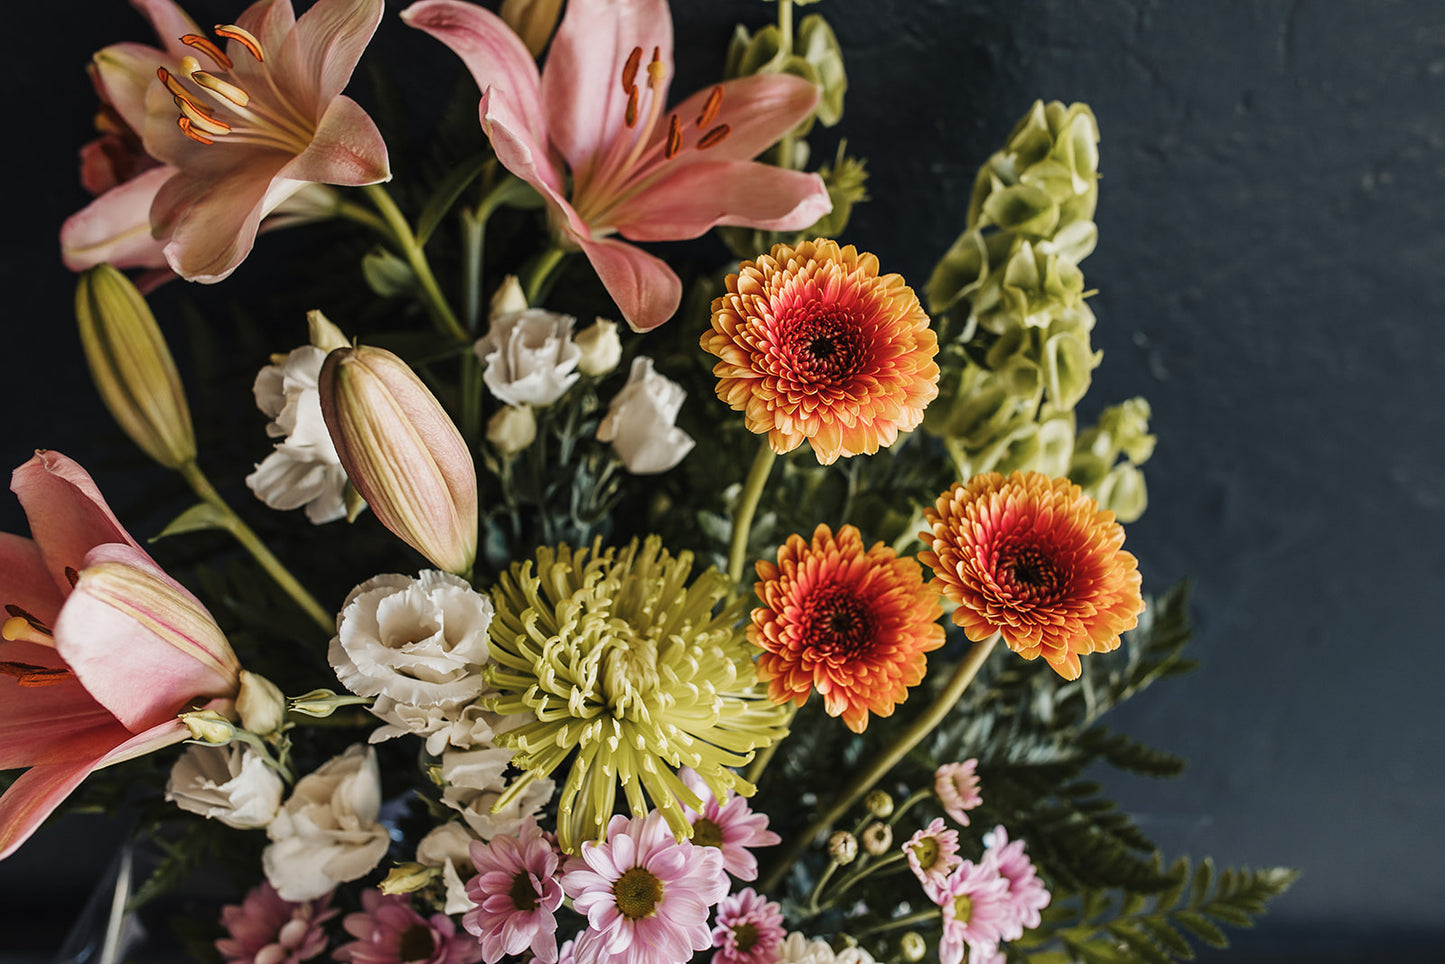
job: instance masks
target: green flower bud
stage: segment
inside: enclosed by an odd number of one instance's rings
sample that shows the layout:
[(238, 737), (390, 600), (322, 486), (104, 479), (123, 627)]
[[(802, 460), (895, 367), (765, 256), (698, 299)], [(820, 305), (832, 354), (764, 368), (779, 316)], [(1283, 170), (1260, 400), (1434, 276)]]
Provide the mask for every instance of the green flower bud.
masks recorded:
[(362, 346), (335, 350), (326, 358), (318, 382), (323, 415), (343, 467), (368, 505), (385, 526), (443, 570), (465, 576), (470, 572), (477, 550), (478, 507), (475, 468), (467, 445), (439, 402), (403, 360), (385, 349)]
[(1120, 523), (1129, 523), (1139, 519), (1147, 506), (1147, 491), (1143, 474), (1133, 463), (1124, 462), (1115, 466), (1098, 486), (1096, 498), (1101, 508), (1113, 512)]
[(797, 28), (794, 53), (810, 66), (814, 81), (821, 88), (820, 99), (813, 113), (818, 121), (828, 127), (834, 126), (842, 119), (844, 98), (847, 88), (847, 78), (841, 48), (833, 31), (821, 14), (811, 14), (800, 21)]
[(575, 335), (573, 340), (582, 353), (577, 364), (577, 370), (588, 376), (599, 376), (607, 374), (617, 367), (622, 357), (622, 350), (617, 323), (598, 317), (593, 324)]
[(504, 0), (498, 14), (523, 41), (532, 57), (537, 57), (547, 45), (558, 23), (561, 7), (561, 0)]
[(237, 735), (237, 730), (231, 721), (216, 711), (208, 710), (181, 713), (179, 718), (189, 731), (193, 740), (213, 745), (226, 745)]
[(429, 867), (413, 862), (406, 862), (393, 867), (386, 877), (378, 886), (383, 894), (388, 895), (412, 893), (426, 886), (441, 873), (440, 868)]
[(867, 853), (874, 856), (879, 856), (891, 849), (893, 840), (891, 827), (885, 823), (876, 821), (866, 826), (862, 834), (862, 844)]
[(913, 964), (923, 959), (927, 952), (928, 948), (927, 942), (922, 935), (915, 931), (907, 931), (900, 940), (900, 952), (904, 960)]
[(892, 796), (885, 791), (875, 789), (868, 794), (865, 799), (865, 805), (872, 815), (880, 819), (885, 819), (893, 813), (894, 803)]
[(509, 458), (526, 449), (535, 440), (537, 427), (535, 417), (530, 406), (503, 406), (488, 422), (486, 438), (504, 457)]
[(240, 716), (243, 727), (252, 733), (262, 736), (267, 736), (279, 730), (285, 721), (287, 705), (286, 698), (275, 684), (260, 675), (241, 669), (239, 690), (236, 700), (236, 708)]
[(858, 855), (858, 840), (853, 834), (847, 831), (836, 831), (829, 837), (827, 846), (829, 854), (838, 865), (846, 865), (852, 863)]
[(339, 348), (344, 348), (351, 345), (351, 341), (345, 337), (344, 333), (319, 310), (311, 310), (307, 314), (310, 344), (328, 353)]
[(80, 336), (92, 377), (104, 404), (130, 439), (160, 465), (174, 469), (196, 459), (196, 445), (184, 390), (168, 347), (143, 296), (121, 272), (104, 263), (82, 273), (76, 291), (75, 306)]
[(350, 694), (339, 695), (328, 689), (316, 689), (290, 701), (290, 707), (292, 711), (316, 718), (326, 718), (343, 706), (372, 703), (372, 698), (356, 696)]

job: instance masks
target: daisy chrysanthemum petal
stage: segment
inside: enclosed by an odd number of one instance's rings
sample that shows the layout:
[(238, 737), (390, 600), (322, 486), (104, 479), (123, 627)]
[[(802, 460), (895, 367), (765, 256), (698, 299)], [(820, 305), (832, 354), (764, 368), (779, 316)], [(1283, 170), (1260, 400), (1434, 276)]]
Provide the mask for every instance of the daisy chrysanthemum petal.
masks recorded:
[(758, 676), (769, 681), (769, 695), (775, 702), (803, 704), (811, 692), (818, 691), (829, 715), (840, 716), (853, 732), (863, 732), (871, 714), (888, 717), (926, 673), (926, 653), (943, 645), (944, 629), (937, 621), (942, 612), (937, 593), (924, 583), (920, 565), (879, 542), (866, 550), (859, 529), (847, 524), (835, 536), (827, 525), (819, 525), (810, 542), (795, 534), (779, 549), (777, 563), (758, 561), (756, 593), (763, 606), (753, 610), (748, 638), (764, 651), (757, 661)]
[(692, 554), (670, 555), (655, 537), (620, 549), (538, 548), (536, 559), (514, 564), (491, 593), (497, 612), (489, 628), (491, 660), (486, 676), (499, 695), (486, 700), (493, 711), (523, 719), (496, 736), (499, 745), (515, 751), (511, 762), (524, 771), (494, 806), (499, 807), (571, 758), (570, 770), (559, 796), (558, 843), (571, 854), (583, 840), (601, 838), (616, 807), (619, 786), (635, 817), (657, 809), (676, 835), (685, 836), (693, 830), (683, 806), (700, 809), (704, 800), (683, 782), (676, 770), (689, 766), (718, 800), (733, 790), (749, 796), (755, 788), (733, 770), (786, 733), (784, 713), (758, 684), (750, 647), (738, 623), (741, 601), (714, 611), (731, 588), (727, 577), (711, 569), (691, 581)]
[(998, 473), (982, 474), (943, 493), (924, 514), (932, 529), (919, 535), (932, 548), (918, 555), (936, 574), (931, 584), (958, 605), (952, 617), (970, 639), (981, 640), (998, 632), (1009, 647), (1027, 660), (1042, 656), (1064, 679), (1077, 679), (1081, 672), (1080, 655), (1117, 649), (1121, 632), (1134, 628), (1144, 607), (1136, 558), (1123, 550), (1124, 532), (1111, 512), (1104, 511), (1074, 483), (1033, 472), (1005, 477)]
[(712, 303), (712, 328), (701, 336), (701, 347), (716, 357), (717, 396), (744, 414), (749, 431), (768, 434), (771, 447), (777, 453), (789, 452), (808, 440), (820, 463), (831, 464), (839, 457), (876, 452), (919, 424), (925, 407), (938, 393), (937, 338), (915, 294), (898, 274), (880, 275), (877, 257), (823, 238), (798, 245), (775, 244), (770, 254), (740, 265), (738, 273), (727, 277), (727, 292)]

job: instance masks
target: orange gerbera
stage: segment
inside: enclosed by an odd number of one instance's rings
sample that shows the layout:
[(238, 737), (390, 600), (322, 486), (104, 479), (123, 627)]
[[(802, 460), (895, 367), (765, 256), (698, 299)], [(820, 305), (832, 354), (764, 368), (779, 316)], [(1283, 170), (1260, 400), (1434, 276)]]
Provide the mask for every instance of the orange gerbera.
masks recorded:
[(763, 606), (753, 610), (748, 639), (764, 650), (757, 662), (758, 677), (769, 682), (769, 697), (776, 703), (793, 702), (801, 706), (814, 689), (823, 697), (827, 714), (840, 717), (855, 733), (866, 729), (870, 712), (886, 718), (926, 673), (925, 653), (942, 646), (945, 631), (937, 621), (943, 611), (937, 594), (924, 583), (921, 566), (913, 559), (901, 558), (881, 541), (866, 551), (858, 529), (847, 524), (834, 536), (827, 524), (818, 526), (810, 543), (795, 533), (778, 551), (778, 562), (758, 561), (755, 590)]
[(1066, 478), (1052, 479), (1041, 473), (1015, 473), (1006, 479), (998, 472), (975, 476), (967, 485), (957, 483), (924, 513), (933, 530), (919, 536), (932, 547), (918, 556), (936, 572), (931, 585), (959, 604), (952, 617), (970, 639), (981, 640), (997, 631), (1013, 651), (1030, 660), (1042, 655), (1059, 675), (1071, 680), (1081, 675), (1080, 655), (1116, 649), (1120, 632), (1134, 628), (1144, 607), (1136, 558), (1121, 549), (1125, 534), (1112, 512), (1099, 510), (1097, 503)]
[(832, 464), (838, 457), (874, 452), (920, 424), (925, 406), (938, 394), (937, 338), (915, 294), (897, 273), (879, 277), (877, 258), (820, 238), (797, 246), (775, 245), (770, 255), (740, 265), (738, 274), (727, 276), (727, 292), (712, 303), (712, 329), (702, 334), (701, 347), (721, 360), (714, 366), (718, 397), (745, 414), (748, 429), (768, 436), (773, 451), (784, 454), (808, 439), (821, 464)]

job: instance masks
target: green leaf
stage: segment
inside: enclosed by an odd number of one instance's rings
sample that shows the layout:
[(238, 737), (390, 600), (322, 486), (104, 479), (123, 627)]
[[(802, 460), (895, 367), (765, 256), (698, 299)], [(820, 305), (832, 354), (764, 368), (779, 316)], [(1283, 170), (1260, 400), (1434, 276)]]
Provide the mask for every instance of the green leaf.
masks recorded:
[(425, 245), (428, 240), (461, 194), (485, 168), (491, 157), (484, 154), (469, 159), (465, 162), (454, 167), (438, 185), (418, 218), (415, 233), (418, 244)]
[(1154, 918), (1145, 918), (1140, 921), (1141, 926), (1146, 929), (1154, 941), (1176, 957), (1187, 960), (1194, 958), (1195, 954), (1186, 940), (1167, 922)]
[(230, 531), (234, 520), (232, 516), (209, 503), (198, 503), (183, 512), (164, 527), (161, 531), (147, 541), (153, 543), (170, 536), (199, 531), (214, 530)]
[(1221, 930), (1203, 914), (1190, 911), (1178, 911), (1171, 915), (1172, 920), (1189, 931), (1201, 940), (1217, 948), (1224, 948), (1228, 946), (1228, 940)]
[(362, 272), (369, 286), (378, 296), (387, 297), (403, 295), (411, 291), (416, 283), (415, 275), (407, 262), (394, 253), (384, 248), (376, 247), (362, 258)]

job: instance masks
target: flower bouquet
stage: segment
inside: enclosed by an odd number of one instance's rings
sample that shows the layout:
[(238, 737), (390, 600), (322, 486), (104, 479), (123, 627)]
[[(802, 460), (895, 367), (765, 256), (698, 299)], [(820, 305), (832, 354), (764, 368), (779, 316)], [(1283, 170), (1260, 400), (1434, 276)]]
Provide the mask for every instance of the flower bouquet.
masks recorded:
[[(199, 877), (233, 887), (229, 905), (181, 928), (197, 958), (265, 964), (306, 960), (675, 964), (701, 956), (721, 963), (1169, 961), (1250, 922), (1294, 875), (1166, 860), (1093, 779), (1105, 765), (1160, 777), (1184, 764), (1099, 723), (1116, 703), (1190, 667), (1184, 590), (1147, 599), (1122, 526), (1144, 512), (1149, 406), (1134, 397), (1081, 424), (1074, 413), (1100, 360), (1081, 265), (1097, 244), (1098, 123), (1087, 105), (1035, 102), (979, 171), (958, 238), (920, 289), (842, 240), (868, 174), (843, 141), (819, 164), (809, 141), (842, 122), (848, 74), (826, 15), (780, 0), (734, 31), (722, 77), (676, 98), (672, 21), (661, 0), (507, 0), (498, 13), (462, 0), (421, 0), (389, 16), (381, 0), (261, 0), (208, 32), (170, 0), (131, 0), (155, 30), (155, 46), (122, 42), (94, 54), (100, 137), (82, 151), (84, 182), (97, 196), (61, 228), (62, 255), (79, 276), (75, 311), (94, 384), (125, 435), (178, 481), (148, 548), (122, 524), (85, 468), (43, 450), (12, 476), (31, 537), (4, 536), (0, 767), (14, 769), (0, 803), (0, 855), (10, 855), (52, 812), (82, 804), (131, 808), (140, 837), (164, 856), (131, 896), (130, 911)], [(179, 279), (233, 288), (259, 245), (291, 246), (297, 290), (270, 304), (293, 334), (280, 345), (245, 312), (191, 340), (208, 414), (196, 419), (170, 348), (177, 321), (197, 311)], [(378, 28), (427, 40), (440, 69), (462, 61), (456, 96), (428, 75), (428, 115), (377, 70), (366, 110), (345, 93)]]

